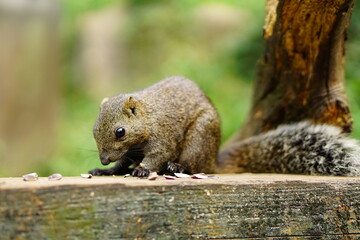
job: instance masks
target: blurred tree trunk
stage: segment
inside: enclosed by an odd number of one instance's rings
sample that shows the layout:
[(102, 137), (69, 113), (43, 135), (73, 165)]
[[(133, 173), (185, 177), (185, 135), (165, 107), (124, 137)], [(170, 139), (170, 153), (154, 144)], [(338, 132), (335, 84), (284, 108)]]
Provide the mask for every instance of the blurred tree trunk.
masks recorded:
[(0, 1), (0, 110), (0, 176), (19, 176), (35, 169), (43, 169), (44, 163), (54, 149), (56, 137), (55, 132), (58, 114), (58, 107), (60, 103), (59, 58), (59, 38), (58, 33), (60, 17), (60, 6), (57, 1), (40, 0), (36, 1)]
[(344, 88), (344, 43), (346, 39), (346, 30), (349, 24), (354, 0), (337, 0), (333, 1), (321, 0), (306, 1), (298, 0), (268, 0), (266, 8), (266, 20), (264, 28), (265, 52), (258, 63), (251, 109), (248, 117), (242, 129), (229, 142), (237, 141), (269, 130), (285, 123), (296, 122), (307, 119), (320, 123), (327, 123), (339, 126), (346, 132), (352, 132), (352, 119), (349, 112), (348, 102)]

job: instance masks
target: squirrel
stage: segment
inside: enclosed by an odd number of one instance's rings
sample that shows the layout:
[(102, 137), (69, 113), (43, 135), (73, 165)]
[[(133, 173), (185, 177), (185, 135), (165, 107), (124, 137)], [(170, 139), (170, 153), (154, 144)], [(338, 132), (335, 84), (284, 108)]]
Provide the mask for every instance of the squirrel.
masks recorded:
[[(195, 173), (239, 173), (246, 172), (307, 174), (322, 175), (360, 176), (360, 147), (356, 140), (349, 138), (341, 133), (341, 129), (335, 126), (304, 121), (296, 123), (281, 125), (276, 129), (233, 143), (218, 153), (220, 142), (220, 120), (216, 110), (208, 98), (196, 84), (190, 80), (183, 77), (175, 76), (166, 79), (141, 91), (130, 94), (121, 94), (112, 98), (106, 98), (102, 101), (99, 115), (93, 130), (102, 164), (106, 165), (112, 162), (116, 162), (115, 166), (109, 169), (95, 169), (88, 172), (94, 175), (120, 175), (131, 173), (135, 176), (146, 177), (153, 171), (174, 173), (178, 172)], [(133, 171), (129, 166), (135, 166)]]
[(100, 105), (100, 112), (93, 129), (94, 136), (99, 152), (101, 163), (106, 166), (111, 162), (116, 162), (114, 167), (107, 169), (94, 169), (88, 172), (94, 175), (121, 175), (130, 173), (134, 176), (147, 177), (151, 172), (166, 173), (174, 173), (178, 172), (189, 173), (211, 173), (215, 171), (215, 165), (220, 143), (220, 120), (217, 112), (207, 96), (203, 92), (193, 81), (181, 76), (172, 76), (140, 91), (129, 94), (123, 94), (110, 98), (104, 98)]

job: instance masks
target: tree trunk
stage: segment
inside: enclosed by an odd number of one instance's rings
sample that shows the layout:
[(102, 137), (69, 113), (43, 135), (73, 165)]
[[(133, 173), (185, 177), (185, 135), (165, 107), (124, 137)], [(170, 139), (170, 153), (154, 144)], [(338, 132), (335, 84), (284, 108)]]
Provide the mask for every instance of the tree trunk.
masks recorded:
[(60, 20), (60, 3), (56, 1), (40, 0), (32, 2), (26, 1), (1, 1), (0, 8), (0, 137), (0, 176), (16, 176), (22, 174), (35, 166), (42, 166), (44, 162), (55, 148), (55, 135), (60, 103), (60, 79), (59, 75), (61, 70), (59, 62), (61, 53), (59, 40)]
[(337, 0), (333, 1), (321, 0), (306, 1), (298, 0), (268, 0), (266, 8), (267, 14), (264, 29), (265, 52), (258, 63), (254, 86), (254, 91), (250, 113), (242, 129), (229, 142), (234, 142), (272, 129), (281, 124), (300, 121), (306, 119), (319, 123), (327, 123), (341, 127), (345, 133), (352, 132), (352, 121), (344, 88), (344, 43), (346, 39), (346, 30), (350, 21), (351, 11), (355, 0)]

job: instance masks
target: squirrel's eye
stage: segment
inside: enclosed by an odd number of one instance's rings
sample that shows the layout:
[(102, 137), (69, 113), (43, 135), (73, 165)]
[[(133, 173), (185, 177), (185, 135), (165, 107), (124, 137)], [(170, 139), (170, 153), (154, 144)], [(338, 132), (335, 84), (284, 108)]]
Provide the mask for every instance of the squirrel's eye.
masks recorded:
[(117, 139), (118, 139), (122, 138), (125, 134), (125, 128), (121, 127), (119, 129), (118, 127), (115, 131), (115, 135)]

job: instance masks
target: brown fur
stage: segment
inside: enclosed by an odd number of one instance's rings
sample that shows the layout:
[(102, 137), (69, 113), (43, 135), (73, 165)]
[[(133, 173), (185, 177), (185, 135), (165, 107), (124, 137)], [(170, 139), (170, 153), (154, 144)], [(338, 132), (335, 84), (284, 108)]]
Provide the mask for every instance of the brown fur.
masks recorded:
[[(95, 169), (89, 172), (95, 175), (109, 175), (126, 173), (129, 165), (136, 165), (133, 175), (140, 176), (147, 176), (151, 171), (161, 172), (168, 171), (172, 172), (183, 171), (188, 173), (205, 172), (214, 172), (216, 158), (220, 142), (220, 122), (217, 112), (201, 89), (191, 80), (178, 76), (173, 76), (140, 91), (129, 94), (122, 94), (102, 101), (100, 113), (94, 127), (94, 135), (99, 151), (101, 161), (105, 165), (111, 162), (117, 162), (116, 166), (110, 169)], [(120, 127), (125, 128), (125, 136), (120, 139), (116, 139), (115, 130)]]

